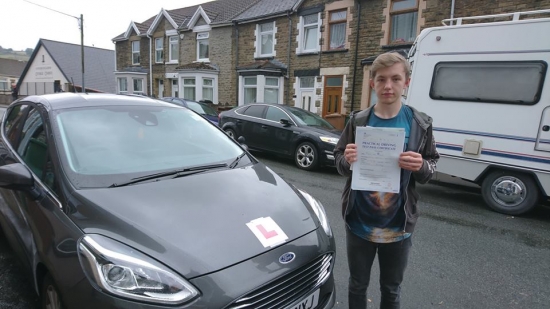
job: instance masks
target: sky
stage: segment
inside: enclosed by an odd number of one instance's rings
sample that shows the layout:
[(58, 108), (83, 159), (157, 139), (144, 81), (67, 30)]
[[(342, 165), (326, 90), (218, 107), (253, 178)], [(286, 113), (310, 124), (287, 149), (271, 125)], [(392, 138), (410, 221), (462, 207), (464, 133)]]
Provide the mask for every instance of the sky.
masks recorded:
[[(0, 19), (0, 46), (18, 51), (28, 48), (35, 48), (40, 38), (81, 45), (81, 34), (77, 18), (82, 14), (84, 22), (84, 45), (114, 50), (113, 38), (126, 31), (132, 21), (142, 22), (159, 13), (162, 8), (169, 10), (186, 7), (211, 1), (212, 0), (154, 0), (150, 1), (138, 0), (4, 0), (2, 4), (2, 11)], [(44, 8), (45, 6), (58, 12)]]

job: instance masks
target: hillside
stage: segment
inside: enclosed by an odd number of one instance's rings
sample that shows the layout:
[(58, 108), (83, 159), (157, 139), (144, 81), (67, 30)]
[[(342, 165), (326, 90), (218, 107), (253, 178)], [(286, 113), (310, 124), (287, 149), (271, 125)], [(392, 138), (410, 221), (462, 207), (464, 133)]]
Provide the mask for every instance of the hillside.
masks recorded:
[(0, 58), (14, 59), (24, 61), (28, 61), (31, 55), (32, 55), (33, 49), (29, 48), (28, 48), (24, 51), (14, 51), (13, 49), (9, 48), (4, 48), (0, 46)]

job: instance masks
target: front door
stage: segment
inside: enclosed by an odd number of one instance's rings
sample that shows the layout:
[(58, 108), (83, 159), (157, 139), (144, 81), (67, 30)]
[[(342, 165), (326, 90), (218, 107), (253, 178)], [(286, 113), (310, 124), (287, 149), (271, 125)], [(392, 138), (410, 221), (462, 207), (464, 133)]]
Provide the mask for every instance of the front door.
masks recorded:
[(542, 151), (550, 152), (550, 106), (546, 106), (543, 111), (540, 122), (535, 146), (535, 150)]
[(323, 111), (322, 116), (324, 117), (329, 114), (340, 113), (341, 109), (341, 103), (343, 84), (343, 76), (326, 76), (325, 81), (323, 101)]
[(302, 91), (301, 93), (300, 104), (299, 108), (300, 107), (308, 111), (315, 113), (317, 112), (317, 109), (313, 100), (313, 91)]
[(158, 88), (159, 89), (158, 92), (158, 97), (160, 98), (164, 97), (164, 87), (163, 80), (161, 79), (157, 80), (159, 81)]

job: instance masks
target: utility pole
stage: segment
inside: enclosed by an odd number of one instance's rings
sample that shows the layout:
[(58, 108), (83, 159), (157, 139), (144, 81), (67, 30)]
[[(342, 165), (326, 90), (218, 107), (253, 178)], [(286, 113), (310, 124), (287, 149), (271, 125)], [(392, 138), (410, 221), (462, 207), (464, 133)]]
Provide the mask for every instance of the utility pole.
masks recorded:
[(83, 14), (80, 14), (79, 25), (80, 23), (81, 37), (81, 59), (82, 79), (82, 87), (81, 92), (84, 93), (85, 91), (85, 73), (84, 58), (85, 60), (84, 53), (84, 41), (83, 22)]
[[(39, 4), (37, 4), (27, 0), (23, 0), (23, 1), (49, 10), (58, 13), (77, 19), (78, 22), (80, 27), (81, 33), (81, 63), (82, 79), (81, 92), (85, 93), (85, 81), (84, 50), (84, 41), (83, 20), (83, 14), (80, 14), (80, 17), (73, 16), (50, 8)], [(73, 82), (73, 86), (74, 88), (74, 84)]]

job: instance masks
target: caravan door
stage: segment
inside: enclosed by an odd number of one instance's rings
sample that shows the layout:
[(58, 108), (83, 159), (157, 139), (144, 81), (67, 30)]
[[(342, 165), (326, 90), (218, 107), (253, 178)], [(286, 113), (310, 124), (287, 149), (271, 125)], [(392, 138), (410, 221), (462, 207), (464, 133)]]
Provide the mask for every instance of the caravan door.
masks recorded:
[(550, 152), (550, 106), (546, 106), (543, 110), (538, 131), (535, 146), (535, 150), (541, 151), (545, 151)]

